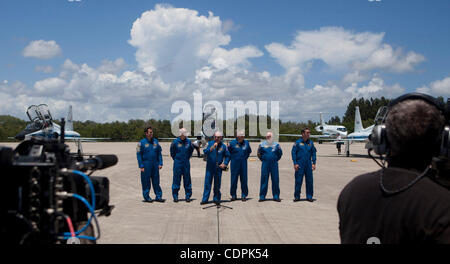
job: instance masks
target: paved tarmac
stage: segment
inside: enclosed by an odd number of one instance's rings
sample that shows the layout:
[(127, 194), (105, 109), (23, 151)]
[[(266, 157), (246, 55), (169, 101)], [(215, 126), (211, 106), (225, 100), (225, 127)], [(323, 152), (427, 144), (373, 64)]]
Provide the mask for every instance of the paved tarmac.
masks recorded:
[[(316, 144), (317, 151), (317, 168), (314, 172), (314, 196), (316, 200), (312, 203), (307, 201), (293, 202), (294, 182), (294, 171), (291, 156), (292, 143), (281, 143), (284, 157), (279, 161), (280, 175), (281, 203), (273, 201), (258, 202), (259, 196), (261, 163), (256, 156), (257, 143), (251, 143), (253, 152), (248, 162), (248, 170), (249, 200), (245, 202), (239, 200), (230, 202), (230, 172), (223, 172), (221, 189), (223, 204), (233, 209), (211, 207), (204, 210), (205, 205), (200, 205), (204, 185), (205, 163), (202, 158), (191, 158), (191, 172), (194, 202), (188, 203), (182, 201), (173, 203), (171, 192), (173, 162), (169, 155), (170, 142), (162, 142), (164, 166), (160, 172), (160, 179), (165, 203), (144, 203), (141, 190), (140, 175), (136, 158), (136, 143), (83, 143), (84, 153), (109, 154), (116, 154), (120, 160), (116, 166), (95, 172), (94, 175), (108, 176), (110, 183), (110, 201), (115, 207), (110, 217), (100, 217), (101, 237), (98, 243), (205, 243), (209, 244), (224, 243), (253, 243), (257, 244), (276, 243), (340, 243), (338, 226), (339, 222), (336, 206), (338, 197), (343, 187), (357, 175), (378, 169), (378, 165), (366, 155), (364, 144), (351, 144), (351, 157), (338, 156), (335, 145), (327, 144)], [(272, 199), (270, 179), (267, 199)], [(302, 185), (301, 198), (305, 199), (305, 184)], [(184, 190), (181, 186), (179, 197), (184, 199)], [(238, 184), (238, 197), (240, 197), (240, 184)], [(155, 197), (152, 187), (151, 198)], [(72, 150), (76, 150), (74, 145), (70, 144)], [(2, 145), (17, 145), (4, 143)]]

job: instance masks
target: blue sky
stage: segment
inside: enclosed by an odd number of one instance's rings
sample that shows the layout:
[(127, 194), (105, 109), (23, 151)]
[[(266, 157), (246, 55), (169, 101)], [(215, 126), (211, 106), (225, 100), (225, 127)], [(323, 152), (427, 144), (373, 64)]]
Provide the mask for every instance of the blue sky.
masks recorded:
[[(382, 95), (392, 97), (405, 92), (420, 91), (447, 98), (450, 94), (450, 15), (450, 1), (426, 1), (386, 0), (371, 2), (367, 0), (263, 1), (153, 1), (133, 0), (129, 1), (83, 0), (74, 3), (64, 0), (19, 1), (1, 0), (0, 8), (0, 93), (4, 93), (0, 114), (10, 114), (23, 117), (24, 105), (31, 102), (49, 102), (58, 113), (68, 104), (74, 104), (74, 114), (83, 120), (107, 121), (154, 117), (171, 119), (170, 104), (183, 96), (173, 96), (183, 84), (187, 92), (203, 86), (204, 99), (226, 100), (230, 98), (244, 100), (280, 100), (286, 103), (280, 114), (284, 119), (302, 119), (301, 111), (328, 111), (342, 116), (346, 103), (354, 97)], [(157, 3), (161, 5), (160, 13), (170, 9), (168, 23), (173, 23), (172, 37), (189, 41), (193, 38), (203, 38), (199, 34), (178, 33), (177, 17), (184, 12), (190, 16), (192, 21), (204, 17), (211, 11), (225, 29), (222, 34), (215, 31), (213, 23), (206, 26), (217, 34), (217, 43), (208, 43), (208, 38), (183, 45), (160, 44), (157, 49), (148, 41), (133, 45), (129, 43), (133, 23), (147, 11), (156, 10)], [(310, 38), (336, 36), (337, 45), (344, 45), (348, 39), (354, 40), (363, 37), (368, 32), (367, 47), (355, 53), (344, 53), (354, 59), (343, 58), (337, 54), (306, 56), (308, 52), (336, 53), (332, 43), (325, 47), (313, 47), (318, 43)], [(26, 47), (39, 40), (54, 41), (60, 51), (44, 59), (32, 50), (29, 56), (24, 56)], [(155, 54), (169, 54), (167, 60), (174, 65), (190, 63), (194, 59), (192, 74), (178, 74), (185, 68), (181, 67), (167, 73), (150, 70), (164, 67), (165, 56), (151, 57)], [(134, 89), (139, 90), (137, 98), (130, 97), (122, 102), (110, 97), (109, 91), (124, 91), (129, 96)], [(203, 44), (212, 45), (207, 56), (191, 58), (192, 49)], [(165, 37), (153, 34), (157, 27), (146, 25), (149, 30), (138, 33), (137, 39), (156, 36), (156, 42)], [(116, 77), (104, 76), (100, 66), (116, 61), (117, 70), (106, 72)], [(216, 93), (220, 87), (226, 86), (228, 77), (242, 82)], [(234, 49), (242, 52), (242, 60), (235, 61), (234, 55), (226, 53)], [(80, 79), (83, 63), (88, 67), (88, 77)], [(216, 65), (213, 61), (218, 58), (227, 61), (226, 68)], [(196, 83), (200, 70), (211, 77)], [(356, 72), (362, 76), (347, 82), (345, 76)], [(144, 101), (134, 105), (128, 102), (147, 97), (148, 107)], [(51, 93), (58, 87), (66, 91), (58, 96)], [(292, 62), (287, 54), (293, 50), (297, 59)], [(66, 72), (69, 59), (74, 71)], [(132, 86), (139, 82), (138, 87), (124, 86), (124, 79)], [(105, 83), (103, 77), (118, 78)], [(296, 37), (303, 39), (297, 45), (293, 42)], [(289, 71), (296, 76), (296, 81), (287, 75)], [(265, 71), (271, 76), (259, 79)], [(191, 93), (183, 99), (192, 102)], [(214, 48), (221, 49), (222, 53), (214, 53)], [(299, 104), (288, 100), (296, 97)], [(246, 95), (238, 93), (242, 89), (246, 89)], [(377, 51), (383, 56), (373, 57)], [(185, 10), (198, 11), (196, 15)], [(142, 79), (151, 80), (143, 85)], [(281, 91), (282, 95), (276, 94), (273, 90)], [(141, 62), (150, 58), (150, 63)], [(100, 118), (93, 113), (102, 113)]]

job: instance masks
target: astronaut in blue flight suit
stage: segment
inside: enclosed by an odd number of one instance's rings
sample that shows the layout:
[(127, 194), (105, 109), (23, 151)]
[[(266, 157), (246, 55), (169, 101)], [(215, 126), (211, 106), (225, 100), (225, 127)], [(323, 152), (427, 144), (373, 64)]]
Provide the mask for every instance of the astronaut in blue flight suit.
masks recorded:
[(210, 194), (212, 181), (214, 183), (214, 193), (213, 200), (216, 204), (220, 203), (221, 199), (221, 195), (220, 190), (221, 182), (222, 170), (226, 169), (230, 159), (230, 154), (226, 146), (222, 141), (223, 137), (221, 131), (216, 131), (214, 135), (214, 141), (209, 141), (207, 146), (204, 150), (204, 153), (207, 158), (206, 170), (205, 177), (203, 197), (201, 203), (201, 204), (205, 204), (208, 202)]
[(153, 185), (154, 192), (156, 196), (155, 201), (164, 202), (164, 199), (162, 199), (162, 191), (160, 185), (160, 181), (159, 170), (163, 167), (162, 153), (161, 155), (162, 150), (159, 144), (157, 139), (153, 138), (153, 131), (152, 127), (148, 127), (144, 130), (145, 132), (146, 138), (143, 139), (138, 143), (136, 151), (137, 151), (137, 157), (138, 163), (141, 173), (141, 180), (144, 202), (152, 202), (152, 199), (150, 197), (150, 193), (151, 185)]
[(228, 146), (228, 150), (231, 156), (231, 185), (230, 189), (231, 201), (238, 199), (236, 193), (238, 180), (240, 175), (241, 189), (241, 193), (242, 201), (246, 201), (248, 194), (247, 160), (252, 151), (250, 146), (249, 141), (244, 139), (245, 135), (245, 131), (238, 131), (236, 139), (231, 141)]
[(279, 144), (273, 141), (273, 134), (269, 131), (266, 136), (267, 140), (260, 144), (258, 151), (258, 158), (262, 161), (261, 172), (261, 178), (260, 197), (259, 202), (265, 201), (266, 193), (267, 195), (269, 174), (270, 172), (272, 183), (272, 192), (274, 201), (281, 202), (280, 196), (279, 179), (278, 161), (282, 158), (282, 150)]
[(190, 170), (190, 162), (189, 160), (191, 157), (194, 149), (191, 141), (187, 138), (188, 134), (187, 129), (183, 128), (180, 131), (179, 137), (174, 140), (171, 145), (170, 150), (170, 155), (174, 161), (173, 168), (173, 174), (172, 193), (174, 202), (178, 202), (178, 193), (180, 189), (181, 178), (183, 175), (183, 182), (185, 191), (186, 203), (191, 201), (190, 197), (192, 196), (192, 188)]
[(294, 164), (295, 174), (295, 181), (294, 202), (300, 201), (300, 194), (303, 178), (305, 175), (306, 185), (306, 197), (308, 201), (313, 202), (313, 171), (316, 167), (316, 149), (313, 142), (309, 139), (310, 133), (309, 128), (306, 128), (301, 131), (302, 137), (296, 141), (292, 149), (292, 159)]

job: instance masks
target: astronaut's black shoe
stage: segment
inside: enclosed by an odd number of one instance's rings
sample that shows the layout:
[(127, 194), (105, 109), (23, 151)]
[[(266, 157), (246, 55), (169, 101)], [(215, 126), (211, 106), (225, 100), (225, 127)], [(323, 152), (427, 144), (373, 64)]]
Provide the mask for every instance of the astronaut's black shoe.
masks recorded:
[(155, 199), (155, 203), (156, 202), (164, 203), (165, 201), (165, 199), (159, 198), (160, 199)]
[(191, 202), (191, 199), (190, 198), (186, 198), (186, 202), (189, 203)]

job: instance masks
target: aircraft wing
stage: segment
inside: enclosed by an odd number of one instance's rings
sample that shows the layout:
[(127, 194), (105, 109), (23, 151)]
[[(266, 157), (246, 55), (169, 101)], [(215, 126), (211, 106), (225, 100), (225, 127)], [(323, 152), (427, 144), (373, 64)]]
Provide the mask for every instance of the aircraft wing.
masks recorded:
[[(331, 138), (330, 136), (326, 135), (310, 135), (310, 138), (320, 138), (322, 139)], [(303, 135), (299, 134), (279, 134), (279, 136), (297, 137), (301, 137)]]
[(90, 142), (94, 142), (102, 140), (111, 140), (111, 138), (91, 138), (83, 137), (79, 137), (77, 138), (65, 138), (65, 141), (73, 141)]
[(357, 138), (353, 139), (344, 139), (348, 141), (361, 142), (367, 142), (368, 140), (368, 138)]
[(348, 141), (353, 142), (364, 142), (368, 141), (368, 138), (342, 138), (344, 139), (340, 139), (338, 140), (334, 139), (335, 141), (340, 142), (344, 142)]
[(326, 139), (321, 139), (321, 141), (325, 141), (329, 142), (333, 144), (339, 143), (352, 142), (366, 142), (369, 140), (366, 138), (344, 138), (340, 139), (334, 138), (324, 138)]

